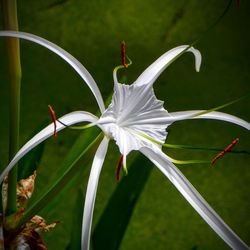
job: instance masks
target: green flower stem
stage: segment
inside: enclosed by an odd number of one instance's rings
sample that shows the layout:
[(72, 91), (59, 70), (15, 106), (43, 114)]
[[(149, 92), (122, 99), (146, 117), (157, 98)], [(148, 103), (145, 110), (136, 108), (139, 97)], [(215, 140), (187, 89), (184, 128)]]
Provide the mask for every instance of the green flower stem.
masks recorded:
[[(12, 159), (15, 154), (18, 150), (19, 146), (19, 132), (20, 110), (20, 97), (21, 75), (20, 53), (19, 44), (19, 39), (13, 38), (6, 38), (6, 43), (8, 54), (9, 67), (10, 79), (10, 102), (9, 104), (10, 108), (9, 113), (10, 117), (9, 130), (9, 159)], [(3, 20), (4, 25), (4, 29), (18, 31), (17, 6), (16, 0), (2, 0)], [(8, 194), (6, 214), (8, 215), (16, 212), (16, 194), (17, 172), (17, 167), (15, 167), (10, 173), (8, 177)]]

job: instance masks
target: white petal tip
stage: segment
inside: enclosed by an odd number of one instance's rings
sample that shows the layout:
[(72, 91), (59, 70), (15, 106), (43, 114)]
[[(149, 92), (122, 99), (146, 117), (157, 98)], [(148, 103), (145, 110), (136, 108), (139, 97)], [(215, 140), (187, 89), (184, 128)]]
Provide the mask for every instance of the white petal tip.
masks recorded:
[(199, 72), (200, 70), (202, 58), (200, 51), (192, 47), (188, 50), (193, 53), (195, 57), (195, 68), (196, 72)]
[(200, 67), (196, 66), (196, 72), (199, 73), (200, 71)]
[(197, 64), (196, 62), (195, 68), (196, 72), (200, 72), (200, 69), (201, 63)]

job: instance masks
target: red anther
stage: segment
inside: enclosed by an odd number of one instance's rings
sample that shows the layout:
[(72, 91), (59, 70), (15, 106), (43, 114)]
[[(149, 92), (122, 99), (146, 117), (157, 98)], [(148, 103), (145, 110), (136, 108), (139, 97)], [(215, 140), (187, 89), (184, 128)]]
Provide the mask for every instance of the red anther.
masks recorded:
[(122, 168), (123, 160), (123, 155), (121, 155), (118, 160), (116, 171), (116, 180), (119, 181), (120, 179), (120, 172)]
[(233, 140), (231, 144), (229, 145), (221, 152), (213, 159), (211, 163), (214, 164), (219, 158), (223, 157), (226, 153), (231, 151), (233, 147), (235, 147), (239, 142), (239, 138), (235, 138), (237, 139)]
[(51, 118), (54, 124), (54, 135), (53, 133), (54, 139), (57, 135), (57, 131), (56, 130), (57, 128), (56, 119), (57, 121), (55, 113), (52, 107), (50, 106), (52, 105), (48, 105), (49, 111), (51, 115)]
[(240, 5), (240, 0), (235, 0), (236, 5), (239, 9)]
[(126, 69), (128, 66), (128, 64), (126, 64), (126, 44), (124, 40), (123, 40), (121, 44), (121, 63)]

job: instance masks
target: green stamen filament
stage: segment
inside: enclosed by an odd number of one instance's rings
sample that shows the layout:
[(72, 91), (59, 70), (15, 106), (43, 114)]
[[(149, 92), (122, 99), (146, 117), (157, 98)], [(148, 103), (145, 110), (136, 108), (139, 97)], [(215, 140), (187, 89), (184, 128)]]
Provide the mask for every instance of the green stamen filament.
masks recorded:
[(129, 67), (131, 64), (132, 66), (132, 61), (126, 54), (126, 58), (128, 59), (128, 64), (125, 65), (127, 66), (121, 65), (120, 65), (116, 67), (115, 67), (113, 71), (114, 75), (117, 75), (117, 71), (120, 69), (123, 69)]
[(203, 111), (192, 116), (193, 117), (197, 117), (202, 115), (207, 114), (211, 112), (216, 111), (231, 105), (249, 96), (249, 94), (244, 96), (243, 96), (235, 100), (231, 101), (227, 103), (216, 107), (208, 110)]
[(126, 177), (128, 174), (128, 170), (126, 165), (123, 165), (123, 172)]
[[(154, 143), (166, 148), (174, 149), (178, 149), (195, 150), (213, 151), (220, 152), (224, 150), (221, 148), (212, 147), (200, 146), (195, 146), (179, 144), (170, 144), (166, 143), (164, 144), (156, 140), (145, 134), (134, 130), (132, 131)], [(230, 151), (230, 153), (235, 153), (250, 154), (250, 152), (245, 150), (233, 150), (235, 151)]]
[[(134, 130), (130, 129), (134, 132), (140, 136), (154, 143), (163, 147), (174, 149), (179, 149), (198, 150), (215, 151), (219, 152), (223, 151), (223, 149), (211, 147), (207, 147), (197, 146), (194, 147), (190, 145), (186, 145), (170, 144), (164, 144), (160, 142), (141, 132)], [(180, 164), (192, 164), (207, 163), (211, 163), (211, 161), (203, 160), (179, 160), (172, 158), (168, 156), (173, 163)], [(250, 154), (250, 152), (246, 151), (227, 151), (230, 153), (241, 153)]]
[(168, 156), (168, 157), (171, 161), (172, 162), (176, 164), (182, 165), (191, 164), (209, 163), (210, 165), (211, 161), (201, 160), (179, 160), (172, 158)]
[(82, 130), (95, 126), (95, 124), (94, 123), (90, 123), (86, 125), (80, 126), (69, 126), (59, 120), (57, 120), (59, 123), (66, 127), (70, 129), (77, 130)]

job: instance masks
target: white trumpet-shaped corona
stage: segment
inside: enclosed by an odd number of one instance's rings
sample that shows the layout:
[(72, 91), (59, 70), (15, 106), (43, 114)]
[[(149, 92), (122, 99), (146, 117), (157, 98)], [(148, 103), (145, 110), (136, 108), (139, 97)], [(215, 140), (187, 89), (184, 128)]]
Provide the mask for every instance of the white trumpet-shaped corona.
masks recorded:
[[(156, 99), (152, 87), (147, 86), (127, 85), (119, 83), (115, 85), (115, 89), (111, 104), (109, 106), (98, 121), (106, 134), (115, 140), (119, 148), (122, 155), (126, 155), (133, 150), (138, 150), (143, 147), (158, 148), (159, 146), (151, 141), (141, 136), (140, 133), (144, 134), (153, 139), (163, 143), (165, 142), (167, 133), (166, 129), (169, 124), (161, 122), (154, 121), (154, 118), (170, 118), (170, 116), (163, 106), (163, 102)], [(143, 123), (144, 119), (148, 120), (151, 119), (152, 123), (150, 122)]]

